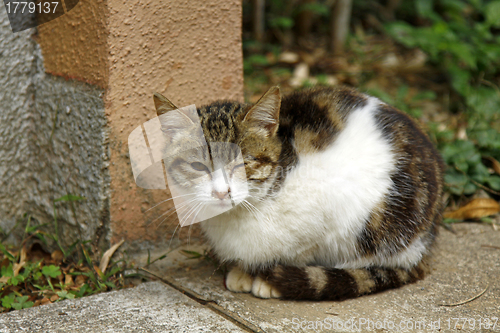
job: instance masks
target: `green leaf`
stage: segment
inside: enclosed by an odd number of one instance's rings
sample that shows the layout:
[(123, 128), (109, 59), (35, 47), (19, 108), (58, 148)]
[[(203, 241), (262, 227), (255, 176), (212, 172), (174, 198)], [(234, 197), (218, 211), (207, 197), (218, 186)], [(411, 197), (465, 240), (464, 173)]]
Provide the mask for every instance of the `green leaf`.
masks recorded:
[(489, 174), (488, 168), (481, 163), (478, 163), (472, 167), (470, 173), (469, 173), (474, 180), (482, 184), (486, 182), (490, 175)]
[(28, 308), (33, 307), (34, 303), (35, 302), (29, 301), (22, 304), (24, 305), (22, 306), (24, 310), (25, 309)]
[(0, 251), (9, 258), (10, 261), (16, 261), (16, 259), (13, 255), (9, 253), (2, 243), (0, 243)]
[(11, 262), (8, 266), (1, 267), (1, 276), (4, 277), (13, 277), (13, 266)]
[(61, 298), (59, 299), (74, 299), (75, 297), (75, 295), (65, 290), (55, 293)]
[(464, 193), (464, 188), (468, 182), (468, 180), (467, 176), (452, 170), (446, 173), (444, 179), (446, 184), (449, 188), (450, 192), (451, 192), (456, 195), (460, 195)]
[(448, 52), (452, 53), (456, 58), (462, 61), (470, 68), (475, 69), (477, 66), (476, 62), (476, 58), (470, 48), (470, 45), (459, 41), (460, 42), (452, 43), (448, 43), (447, 48)]
[(91, 268), (93, 267), (92, 262), (92, 261), (88, 252), (83, 244), (82, 245), (82, 251), (89, 267)]
[(456, 223), (459, 222), (463, 221), (459, 219), (445, 218), (443, 219), (443, 223), (450, 224)]
[(325, 4), (317, 2), (312, 2), (314, 3), (306, 3), (300, 6), (298, 12), (305, 11), (309, 11), (319, 15), (325, 16), (329, 16), (330, 11), (329, 7)]
[(8, 309), (12, 308), (12, 304), (14, 301), (16, 297), (17, 296), (13, 293), (10, 294), (6, 296), (1, 299), (2, 305), (4, 307)]
[(293, 27), (294, 25), (294, 20), (289, 17), (277, 17), (275, 18), (274, 18), (269, 21), (269, 25), (272, 27), (278, 28), (289, 29)]
[(185, 250), (181, 250), (182, 254), (186, 255), (188, 258), (189, 259), (194, 259), (201, 258), (203, 255), (201, 253), (194, 251)]
[(470, 71), (463, 70), (456, 65), (451, 62), (448, 66), (448, 71), (451, 76), (450, 80), (453, 87), (456, 91), (462, 95), (467, 95), (469, 91), (470, 85), (469, 83), (472, 77)]
[(468, 195), (475, 193), (477, 190), (478, 189), (476, 185), (470, 182), (464, 186), (464, 189), (463, 194)]
[(435, 92), (433, 91), (425, 90), (427, 91), (421, 91), (416, 94), (415, 95), (413, 98), (414, 101), (431, 100), (436, 100), (437, 96)]
[(48, 245), (47, 241), (42, 233), (38, 232), (37, 234), (36, 232), (36, 236), (41, 240), (43, 244), (47, 246)]
[(478, 115), (484, 116), (489, 118), (495, 116), (500, 108), (500, 97), (497, 90), (493, 88), (489, 87), (480, 86), (469, 89), (465, 95), (467, 105)]
[(42, 273), (39, 271), (38, 271), (33, 274), (33, 278), (36, 282), (38, 280), (42, 277)]
[(105, 285), (112, 289), (116, 289), (116, 286), (113, 282), (107, 281), (103, 283), (105, 284)]
[(433, 7), (433, 0), (418, 0), (420, 1), (415, 1), (415, 4), (417, 12), (421, 17), (426, 18), (433, 20), (438, 20), (439, 16), (434, 12)]
[(90, 288), (88, 284), (84, 284), (76, 294), (77, 297), (83, 297), (85, 294)]
[(106, 274), (105, 273), (104, 280), (106, 280), (110, 278), (110, 277), (115, 275), (117, 273), (122, 270), (120, 267), (117, 266), (112, 269)]
[(415, 28), (405, 22), (394, 22), (385, 25), (386, 32), (395, 39), (402, 44), (408, 47), (413, 47), (418, 46), (414, 34)]
[(27, 301), (29, 297), (30, 296), (17, 296), (15, 302), (11, 304), (13, 309), (19, 310), (25, 308), (33, 307), (34, 303), (30, 301), (29, 302)]
[(44, 223), (46, 224), (43, 224), (26, 227), (25, 231), (27, 234), (31, 234), (32, 233), (38, 229), (44, 226), (48, 225), (48, 223)]
[(490, 1), (486, 6), (484, 13), (486, 17), (486, 22), (492, 26), (496, 27), (500, 27), (500, 1)]
[(486, 181), (488, 184), (493, 190), (500, 191), (500, 177), (495, 175), (493, 175), (489, 177), (488, 178)]
[(52, 278), (56, 278), (60, 275), (62, 274), (59, 268), (59, 267), (52, 265), (48, 266), (44, 266), (42, 269), (42, 274), (44, 274), (44, 275)]

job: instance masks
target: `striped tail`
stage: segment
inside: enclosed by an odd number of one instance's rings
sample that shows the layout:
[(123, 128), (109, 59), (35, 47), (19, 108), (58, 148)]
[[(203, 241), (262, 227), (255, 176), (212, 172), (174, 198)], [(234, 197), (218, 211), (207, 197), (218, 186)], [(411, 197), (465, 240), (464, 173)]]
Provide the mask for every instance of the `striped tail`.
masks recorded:
[(379, 292), (389, 289), (397, 288), (403, 285), (415, 282), (423, 278), (428, 270), (427, 265), (423, 262), (410, 269), (373, 267), (356, 269), (339, 269), (316, 266), (298, 267), (278, 265), (270, 271), (262, 274), (262, 278), (281, 293), (281, 298), (286, 299), (301, 300), (342, 300)]

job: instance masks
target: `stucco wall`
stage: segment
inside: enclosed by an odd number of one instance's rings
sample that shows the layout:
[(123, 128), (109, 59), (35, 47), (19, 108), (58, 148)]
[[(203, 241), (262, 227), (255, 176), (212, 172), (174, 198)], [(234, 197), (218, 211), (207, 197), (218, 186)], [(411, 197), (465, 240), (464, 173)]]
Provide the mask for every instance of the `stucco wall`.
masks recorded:
[(33, 96), (34, 56), (35, 43), (30, 39), (31, 31), (24, 31), (17, 34), (12, 33), (4, 6), (0, 6), (0, 226), (6, 233), (14, 226), (17, 219), (24, 213), (26, 190), (26, 184), (29, 180), (31, 174), (29, 168), (25, 163), (30, 154), (30, 144), (27, 136), (22, 134), (27, 132), (30, 122), (30, 110), (33, 105)]
[[(106, 119), (104, 113), (103, 90), (81, 82), (65, 80), (45, 73), (41, 50), (33, 37), (34, 29), (12, 34), (4, 7), (0, 6), (0, 215), (0, 225), (5, 232), (26, 214), (32, 215), (33, 223), (53, 223), (54, 217), (53, 211), (54, 199), (70, 194), (86, 197), (83, 201), (74, 203), (75, 215), (71, 209), (70, 204), (62, 202), (56, 204), (59, 228), (63, 243), (68, 244), (80, 238), (94, 240), (100, 235), (107, 235), (109, 175), (107, 169), (108, 160)], [(23, 229), (18, 227), (11, 241), (19, 240)]]
[[(125, 3), (121, 1), (109, 1), (109, 47), (111, 56), (109, 89), (106, 99), (106, 111), (110, 122), (111, 176), (111, 227), (113, 231), (113, 242), (122, 238), (137, 242), (156, 243), (169, 238), (175, 230), (175, 214), (161, 224), (162, 219), (150, 224), (160, 213), (173, 207), (167, 203), (162, 205), (159, 210), (144, 215), (144, 211), (160, 200), (168, 198), (168, 191), (144, 190), (137, 187), (134, 182), (129, 162), (127, 139), (131, 131), (142, 123), (156, 116), (151, 95), (156, 91), (166, 96), (179, 107), (194, 104), (199, 105), (219, 99), (235, 99), (243, 101), (243, 72), (241, 40), (241, 1), (214, 0), (206, 1), (202, 0), (186, 1), (171, 0), (162, 2), (150, 1), (141, 1), (134, 3)], [(188, 235), (186, 230), (179, 231), (182, 237)]]
[[(12, 225), (15, 218), (28, 211), (44, 222), (50, 222), (53, 199), (70, 192), (88, 198), (74, 205), (79, 209), (76, 222), (67, 204), (58, 204), (59, 217), (65, 220), (63, 233), (72, 241), (81, 228), (85, 239), (94, 239), (99, 235), (114, 242), (123, 238), (129, 246), (145, 247), (163, 243), (171, 236), (175, 227), (175, 213), (161, 225), (148, 223), (159, 215), (158, 211), (147, 214), (143, 213), (157, 202), (169, 197), (168, 191), (146, 190), (137, 187), (133, 179), (128, 154), (127, 139), (131, 131), (156, 115), (152, 99), (153, 91), (161, 92), (179, 106), (194, 104), (199, 105), (218, 99), (243, 100), (243, 67), (241, 43), (241, 4), (239, 0), (145, 1), (126, 2), (115, 0), (81, 0), (75, 8), (63, 16), (40, 26), (36, 37), (31, 39), (31, 32), (11, 33), (3, 7), (0, 11), (0, 43), (9, 49), (0, 65), (0, 75), (8, 77), (0, 82), (0, 97), (7, 96), (1, 108), (0, 140), (5, 144), (0, 147), (0, 161), (8, 161), (0, 170), (1, 181), (11, 183), (8, 188), (0, 188), (0, 212), (2, 225)], [(172, 206), (165, 203), (160, 209), (164, 211)], [(21, 63), (12, 71), (14, 61)], [(57, 112), (56, 127), (52, 126)]]

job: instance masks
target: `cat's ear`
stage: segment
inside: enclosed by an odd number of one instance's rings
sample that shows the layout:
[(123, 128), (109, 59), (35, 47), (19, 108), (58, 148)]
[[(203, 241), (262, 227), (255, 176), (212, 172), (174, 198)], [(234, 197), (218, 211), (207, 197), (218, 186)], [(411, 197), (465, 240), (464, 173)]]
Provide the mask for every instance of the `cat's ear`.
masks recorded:
[(169, 111), (176, 110), (178, 109), (175, 105), (166, 98), (160, 94), (155, 92), (153, 96), (155, 106), (157, 113), (158, 117), (159, 116)]
[(161, 126), (162, 131), (168, 134), (175, 134), (175, 132), (182, 132), (186, 130), (191, 128), (194, 123), (189, 114), (187, 114), (189, 110), (179, 109), (175, 105), (162, 95), (158, 93), (154, 93), (154, 101), (158, 116), (160, 120)]
[(247, 113), (242, 122), (247, 122), (251, 127), (259, 132), (263, 132), (266, 136), (272, 136), (277, 132), (279, 123), (279, 116), (281, 101), (280, 87), (276, 86), (269, 89)]

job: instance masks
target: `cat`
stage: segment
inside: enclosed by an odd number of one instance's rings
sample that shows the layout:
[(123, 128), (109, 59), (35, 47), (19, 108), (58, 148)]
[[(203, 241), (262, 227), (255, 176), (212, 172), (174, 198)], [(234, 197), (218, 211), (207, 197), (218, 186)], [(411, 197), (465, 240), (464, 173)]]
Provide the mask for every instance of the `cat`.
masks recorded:
[[(194, 184), (200, 205), (208, 206), (222, 204), (236, 197), (239, 205), (201, 223), (202, 230), (217, 257), (222, 261), (234, 265), (225, 278), (226, 288), (234, 292), (251, 292), (255, 297), (266, 298), (325, 300), (342, 300), (398, 287), (422, 279), (428, 270), (428, 262), (442, 216), (443, 175), (444, 165), (439, 154), (419, 124), (404, 113), (374, 98), (347, 87), (318, 87), (295, 92), (282, 98), (279, 87), (272, 87), (253, 106), (232, 101), (218, 101), (196, 109), (206, 142), (225, 142), (235, 144), (241, 151), (243, 162), (229, 167), (229, 179), (220, 187), (209, 177), (205, 177), (202, 184)], [(171, 122), (161, 122), (169, 147), (180, 146), (195, 124), (164, 97), (155, 92), (154, 99), (158, 117), (170, 111)], [(165, 168), (175, 175), (209, 175), (210, 156), (190, 152), (190, 158), (165, 161)], [(248, 191), (240, 191), (237, 184), (248, 183)], [(169, 135), (173, 127), (180, 133)]]

